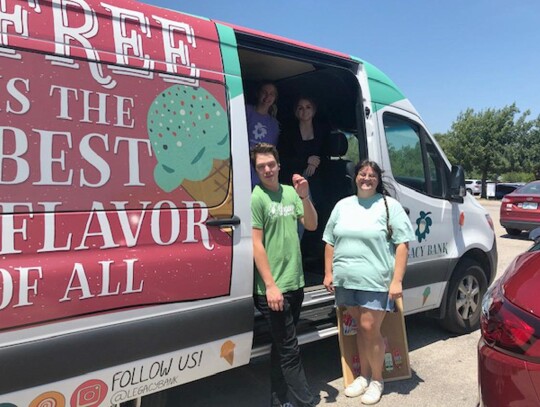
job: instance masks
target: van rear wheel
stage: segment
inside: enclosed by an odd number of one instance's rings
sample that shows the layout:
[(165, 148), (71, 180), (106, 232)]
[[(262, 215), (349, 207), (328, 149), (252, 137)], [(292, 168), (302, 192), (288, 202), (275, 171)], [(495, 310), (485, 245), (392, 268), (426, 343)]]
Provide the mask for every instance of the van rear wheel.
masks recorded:
[(452, 332), (460, 334), (469, 333), (479, 328), (482, 299), (487, 289), (487, 279), (484, 271), (479, 263), (471, 259), (464, 259), (458, 265), (450, 282), (447, 295), (446, 314), (444, 319), (440, 321), (441, 325), (446, 329)]

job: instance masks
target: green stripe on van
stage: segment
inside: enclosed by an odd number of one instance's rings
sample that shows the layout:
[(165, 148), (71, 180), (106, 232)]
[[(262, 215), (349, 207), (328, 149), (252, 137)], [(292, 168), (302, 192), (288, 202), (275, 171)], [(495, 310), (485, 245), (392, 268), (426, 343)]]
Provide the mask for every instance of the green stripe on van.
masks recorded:
[(390, 78), (379, 69), (371, 64), (358, 58), (352, 57), (355, 60), (359, 61), (364, 65), (368, 79), (368, 81), (371, 97), (373, 111), (377, 111), (385, 105), (390, 105), (398, 101), (405, 99), (405, 96)]
[(216, 23), (216, 27), (218, 32), (226, 83), (229, 93), (229, 98), (231, 99), (242, 94), (243, 92), (242, 82), (240, 78), (241, 76), (241, 72), (238, 54), (236, 38), (232, 28)]

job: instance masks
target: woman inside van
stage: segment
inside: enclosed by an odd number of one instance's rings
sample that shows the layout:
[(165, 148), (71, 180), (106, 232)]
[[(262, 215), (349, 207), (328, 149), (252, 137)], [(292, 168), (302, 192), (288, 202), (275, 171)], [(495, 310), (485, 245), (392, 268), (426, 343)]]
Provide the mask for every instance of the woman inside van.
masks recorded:
[(360, 375), (343, 391), (347, 397), (361, 397), (362, 404), (375, 404), (380, 400), (383, 390), (383, 369), (385, 348), (381, 327), (386, 312), (393, 311), (395, 299), (402, 297), (402, 283), (407, 263), (409, 241), (414, 240), (413, 228), (407, 215), (399, 202), (388, 195), (382, 179), (382, 171), (376, 162), (365, 160), (355, 166), (355, 180), (357, 187), (357, 194), (343, 199), (336, 204), (324, 231), (323, 239), (326, 243), (325, 250), (325, 273), (324, 284), (328, 291), (335, 292), (336, 306), (344, 306), (357, 323), (357, 348), (360, 361)]
[(319, 169), (321, 162), (321, 154), (323, 141), (327, 134), (329, 129), (320, 122), (316, 120), (317, 109), (317, 105), (313, 98), (305, 96), (301, 96), (297, 100), (294, 106), (294, 111), (296, 122), (291, 126), (285, 129), (282, 136), (279, 141), (278, 149), (282, 160), (282, 181), (289, 184), (292, 174), (301, 174), (307, 179), (309, 179), (311, 192), (313, 201), (316, 205), (320, 189)]
[[(280, 130), (279, 123), (276, 118), (277, 110), (277, 105), (278, 91), (276, 86), (271, 82), (263, 82), (257, 87), (256, 96), (256, 105), (246, 105), (246, 110), (248, 137), (250, 149), (258, 143), (264, 142), (277, 147)], [(252, 168), (251, 172), (252, 188), (259, 182), (258, 174)]]

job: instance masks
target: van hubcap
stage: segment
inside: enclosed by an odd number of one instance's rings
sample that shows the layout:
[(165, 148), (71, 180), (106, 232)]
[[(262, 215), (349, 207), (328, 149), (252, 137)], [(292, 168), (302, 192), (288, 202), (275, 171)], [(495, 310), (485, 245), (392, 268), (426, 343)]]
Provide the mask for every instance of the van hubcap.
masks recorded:
[(456, 310), (463, 320), (467, 320), (474, 314), (479, 305), (480, 295), (480, 288), (478, 280), (472, 276), (468, 275), (460, 283), (457, 291)]

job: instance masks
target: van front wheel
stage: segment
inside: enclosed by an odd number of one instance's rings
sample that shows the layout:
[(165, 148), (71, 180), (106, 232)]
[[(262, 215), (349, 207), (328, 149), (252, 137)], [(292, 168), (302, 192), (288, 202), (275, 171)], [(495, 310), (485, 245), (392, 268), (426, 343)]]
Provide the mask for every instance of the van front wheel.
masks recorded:
[(482, 299), (487, 289), (487, 280), (486, 275), (480, 264), (473, 260), (469, 259), (464, 259), (458, 265), (450, 282), (447, 297), (447, 305), (445, 318), (441, 321), (441, 325), (446, 329), (452, 332), (460, 334), (469, 333), (479, 328)]

